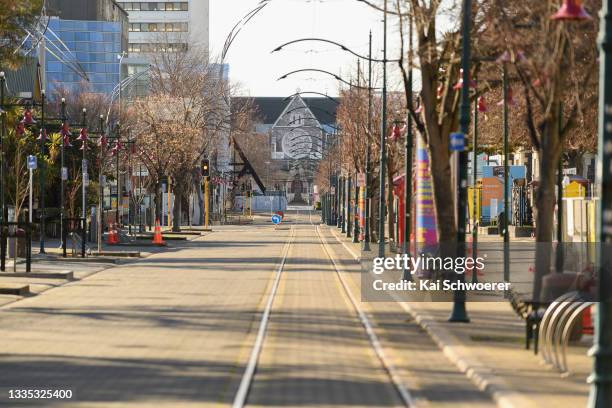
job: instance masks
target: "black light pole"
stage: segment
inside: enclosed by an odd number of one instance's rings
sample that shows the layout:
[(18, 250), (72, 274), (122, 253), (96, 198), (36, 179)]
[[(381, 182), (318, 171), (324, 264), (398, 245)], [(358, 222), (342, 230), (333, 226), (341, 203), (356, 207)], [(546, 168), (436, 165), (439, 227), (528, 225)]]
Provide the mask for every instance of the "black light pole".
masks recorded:
[(346, 232), (345, 212), (346, 206), (345, 198), (346, 196), (346, 185), (344, 176), (340, 176), (339, 183), (339, 192), (338, 190), (339, 198), (339, 212), (340, 216), (338, 220), (338, 228), (340, 228), (342, 233)]
[[(87, 191), (86, 180), (88, 180), (87, 173), (88, 169), (86, 157), (87, 133), (87, 113), (86, 108), (83, 108), (82, 113), (82, 129), (81, 133), (82, 143), (82, 202), (83, 234), (85, 235), (86, 225), (86, 219)], [(81, 239), (86, 240), (85, 236)]]
[(365, 251), (370, 251), (370, 202), (369, 185), (370, 177), (369, 175), (371, 162), (370, 164), (371, 154), (370, 139), (372, 132), (372, 111), (373, 107), (372, 88), (372, 33), (370, 30), (369, 37), (369, 53), (368, 66), (369, 70), (368, 75), (368, 115), (367, 122), (368, 132), (366, 144), (365, 178), (365, 205), (364, 240), (362, 250)]
[[(462, 70), (463, 69), (460, 115), (460, 130), (463, 135), (463, 142), (465, 145), (465, 135), (469, 132), (470, 118), (470, 103), (469, 99), (471, 47), (470, 38), (472, 5), (471, 0), (463, 0)], [(458, 158), (457, 199), (457, 258), (464, 258), (466, 251), (465, 245), (466, 231), (467, 205), (467, 165), (468, 159), (465, 146), (457, 152)], [(461, 322), (466, 323), (470, 321), (467, 312), (465, 304), (466, 298), (466, 294), (465, 290), (455, 290), (453, 293), (453, 308), (448, 322)], [(463, 282), (465, 278), (464, 274), (457, 274), (456, 278), (458, 282)]]
[[(403, 250), (404, 254), (410, 254), (410, 245), (411, 225), (412, 219), (411, 215), (412, 211), (412, 191), (413, 145), (413, 134), (412, 130), (413, 124), (413, 118), (408, 108), (407, 111), (405, 152), (405, 167), (404, 190), (405, 215), (404, 228), (404, 246)], [(412, 98), (413, 86), (413, 70), (412, 65), (413, 59), (412, 55), (413, 51), (412, 20), (412, 15), (409, 21), (409, 57), (408, 61), (409, 67), (408, 78), (409, 98)], [(409, 270), (404, 270), (403, 275), (403, 280), (412, 280), (412, 275)], [(407, 101), (407, 108), (411, 107), (413, 101)]]
[(5, 118), (6, 114), (3, 109), (4, 107), (4, 90), (6, 86), (6, 80), (4, 72), (0, 72), (0, 115), (1, 119), (0, 126), (0, 161), (1, 159), (0, 168), (0, 188), (1, 212), (0, 217), (4, 223), (7, 221), (6, 216), (5, 189), (4, 176), (5, 159), (4, 144), (4, 138)]
[[(555, 269), (557, 273), (563, 273), (563, 263), (564, 259), (563, 252), (564, 251), (563, 244), (563, 228), (562, 230), (563, 221), (563, 154), (561, 154), (558, 165), (557, 174), (557, 229), (556, 233), (557, 243), (555, 255)], [(559, 112), (562, 112), (561, 108)], [(559, 117), (562, 117), (561, 113)]]
[(132, 146), (133, 141), (131, 138), (131, 130), (128, 134), (127, 146), (128, 156), (128, 163), (127, 165), (128, 169), (127, 185), (126, 185), (128, 192), (128, 232), (131, 236), (132, 232), (132, 213), (131, 209), (132, 201), (132, 157), (131, 152), (132, 154), (133, 144)]
[(346, 237), (351, 238), (353, 224), (352, 223), (351, 199), (352, 185), (352, 179), (350, 173), (346, 179), (347, 190), (346, 193), (346, 223), (345, 221), (346, 227)]
[(612, 238), (612, 88), (612, 0), (603, 1), (599, 42), (600, 46), (599, 131), (598, 158), (599, 165), (598, 170), (601, 187), (601, 203), (599, 216), (600, 224), (600, 242), (607, 247), (601, 249), (599, 253), (599, 278), (597, 311), (595, 325), (595, 341), (590, 353), (594, 358), (594, 365), (593, 372), (588, 381), (591, 383), (591, 388), (588, 406), (592, 408), (603, 408), (612, 406), (612, 279), (611, 272), (612, 254), (609, 248)]
[(64, 243), (64, 219), (65, 205), (64, 201), (65, 189), (65, 183), (68, 177), (67, 167), (65, 169), (65, 156), (64, 152), (65, 148), (65, 140), (69, 137), (68, 130), (68, 126), (66, 114), (66, 103), (65, 98), (61, 98), (61, 118), (62, 124), (61, 147), (61, 177), (60, 200), (60, 224), (61, 238), (60, 242)]
[(503, 84), (503, 141), (504, 157), (503, 161), (504, 195), (504, 207), (503, 228), (503, 243), (504, 248), (503, 253), (503, 275), (505, 283), (510, 281), (509, 258), (509, 219), (509, 184), (509, 166), (508, 162), (509, 154), (509, 126), (508, 115), (509, 111), (508, 102), (509, 93), (508, 86), (508, 75), (506, 61), (503, 64), (502, 80)]
[[(39, 167), (39, 173), (40, 195), (39, 203), (40, 211), (40, 243), (39, 254), (45, 254), (45, 220), (46, 216), (45, 211), (45, 198), (44, 194), (45, 188), (45, 160), (40, 160)], [(40, 149), (41, 159), (44, 157), (45, 153), (46, 131), (45, 122), (45, 110), (46, 98), (45, 91), (44, 88), (41, 92), (41, 115), (40, 144)]]
[(387, 0), (384, 1), (383, 38), (383, 77), (382, 100), (381, 132), (380, 139), (380, 163), (379, 176), (380, 180), (379, 189), (379, 234), (378, 257), (385, 257), (385, 220), (386, 216), (385, 193), (386, 153), (386, 136), (387, 114), (386, 110), (387, 98), (387, 72), (386, 67), (387, 49)]
[(104, 216), (103, 218), (104, 210), (104, 174), (103, 176), (104, 159), (106, 152), (106, 137), (104, 134), (104, 116), (100, 114), (99, 121), (99, 129), (98, 129), (100, 136), (99, 146), (100, 150), (99, 155), (99, 175), (98, 179), (99, 185), (99, 193), (97, 217), (97, 244), (98, 252), (102, 252), (102, 241), (104, 226)]
[(121, 126), (120, 123), (117, 123), (116, 128), (116, 150), (115, 154), (116, 158), (116, 183), (117, 187), (116, 220), (116, 224), (119, 225), (120, 223), (120, 209), (122, 198), (122, 194), (120, 190), (120, 177), (119, 162), (120, 140), (120, 134), (121, 136), (120, 130)]
[[(472, 182), (473, 186), (472, 197), (473, 201), (472, 208), (472, 257), (477, 257), (478, 235), (478, 228), (479, 224), (478, 215), (478, 201), (477, 176), (478, 158), (477, 160), (478, 152), (478, 115), (479, 111), (478, 104), (478, 98), (475, 98), (474, 103), (473, 115), (474, 117), (473, 129), (472, 164)], [(476, 284), (478, 280), (476, 268), (473, 268), (472, 273), (472, 282)]]
[(357, 172), (355, 175), (354, 186), (353, 191), (354, 189), (354, 211), (353, 228), (352, 243), (359, 243), (359, 235), (360, 231), (359, 230), (360, 226), (358, 220), (358, 213), (359, 191), (357, 179)]

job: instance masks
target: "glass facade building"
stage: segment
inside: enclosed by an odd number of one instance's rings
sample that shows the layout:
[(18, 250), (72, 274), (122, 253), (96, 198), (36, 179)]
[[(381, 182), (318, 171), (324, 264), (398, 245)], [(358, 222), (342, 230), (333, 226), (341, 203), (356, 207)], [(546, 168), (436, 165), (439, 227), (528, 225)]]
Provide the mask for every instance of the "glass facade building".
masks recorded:
[[(45, 37), (47, 42), (52, 42), (63, 50), (62, 41), (70, 51), (63, 54), (46, 52), (46, 67), (47, 91), (50, 95), (58, 87), (64, 87), (70, 89), (78, 89), (84, 85), (92, 92), (110, 95), (120, 80), (120, 66), (118, 57), (122, 50), (121, 44), (122, 27), (120, 22), (70, 20), (65, 20), (55, 17), (50, 18), (49, 27), (52, 32), (48, 32)], [(73, 62), (78, 62), (87, 75), (89, 83), (68, 65), (59, 59), (65, 58)]]

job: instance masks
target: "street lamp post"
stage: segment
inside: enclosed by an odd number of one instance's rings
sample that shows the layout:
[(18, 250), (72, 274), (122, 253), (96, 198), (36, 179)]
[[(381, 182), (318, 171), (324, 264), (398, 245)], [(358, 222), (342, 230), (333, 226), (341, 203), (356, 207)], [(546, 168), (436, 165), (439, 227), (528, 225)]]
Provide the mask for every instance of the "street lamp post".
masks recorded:
[[(600, 39), (600, 70), (599, 115), (598, 175), (601, 184), (600, 229), (600, 242), (608, 247), (612, 241), (612, 106), (612, 0), (605, 0), (603, 4), (601, 16)], [(591, 390), (588, 404), (590, 408), (602, 408), (612, 406), (612, 280), (611, 271), (612, 253), (605, 247), (599, 251), (599, 276), (597, 312), (595, 326), (595, 341), (590, 353), (594, 358), (594, 368), (589, 380), (591, 384)]]
[[(410, 245), (411, 225), (412, 219), (411, 215), (412, 205), (412, 190), (413, 144), (413, 135), (412, 126), (413, 128), (412, 116), (409, 110), (407, 110), (405, 153), (405, 167), (404, 190), (404, 208), (405, 214), (399, 216), (405, 216), (404, 227), (404, 246), (403, 250), (404, 254), (409, 254), (410, 250)], [(413, 46), (412, 23), (412, 17), (410, 17), (409, 24), (409, 57), (408, 62), (409, 66), (408, 77), (408, 97), (412, 99), (413, 85), (413, 74), (412, 61)], [(404, 270), (403, 275), (403, 280), (412, 280), (412, 276), (409, 270)], [(412, 106), (412, 101), (407, 101), (407, 107)]]
[[(46, 165), (45, 160), (40, 160), (39, 167), (39, 173), (40, 195), (39, 203), (40, 211), (40, 242), (39, 254), (45, 254), (45, 220), (46, 216), (45, 211), (45, 201), (44, 197), (45, 183), (45, 175)], [(44, 88), (41, 92), (41, 115), (40, 144), (40, 149), (41, 159), (44, 158), (45, 152), (46, 133), (45, 120), (45, 110), (46, 98), (45, 91)]]
[(65, 143), (69, 135), (67, 119), (66, 114), (66, 103), (65, 98), (61, 98), (61, 114), (62, 128), (60, 156), (61, 169), (60, 204), (60, 230), (61, 238), (60, 242), (64, 243), (64, 219), (65, 205), (64, 201), (65, 189), (65, 182), (67, 181), (68, 175), (67, 169), (65, 166)]
[[(86, 226), (86, 215), (87, 193), (87, 187), (88, 175), (87, 173), (88, 169), (86, 157), (87, 133), (87, 113), (86, 108), (83, 108), (82, 113), (82, 128), (80, 137), (82, 142), (82, 205), (83, 231), (83, 235), (85, 235)], [(81, 237), (85, 241), (85, 236)]]
[[(465, 135), (469, 132), (470, 118), (470, 103), (469, 99), (470, 77), (471, 40), (470, 38), (472, 5), (471, 0), (463, 0), (462, 68), (462, 85), (460, 115), (460, 129), (463, 136), (463, 142), (465, 145)], [(465, 146), (457, 152), (458, 173), (456, 190), (457, 188), (457, 258), (464, 258), (466, 250), (465, 246), (466, 230), (467, 206), (467, 164), (468, 158), (465, 150)], [(453, 293), (453, 308), (448, 322), (461, 322), (466, 323), (470, 321), (467, 312), (465, 304), (466, 298), (466, 294), (465, 290), (455, 290)], [(457, 274), (456, 279), (461, 283), (464, 279), (464, 274)]]
[(357, 172), (355, 175), (354, 186), (353, 191), (354, 189), (354, 203), (353, 210), (354, 208), (353, 223), (353, 228), (352, 243), (359, 243), (359, 228), (360, 228), (358, 220), (358, 215), (359, 189), (357, 179)]
[(103, 226), (104, 188), (104, 176), (103, 174), (104, 160), (106, 152), (106, 137), (104, 134), (104, 119), (103, 115), (100, 115), (99, 120), (99, 129), (100, 137), (99, 146), (100, 150), (99, 155), (99, 175), (98, 179), (99, 183), (99, 193), (97, 217), (97, 226), (96, 230), (97, 234), (97, 243), (98, 253), (102, 252), (102, 241), (104, 225)]
[(0, 161), (1, 159), (0, 168), (0, 189), (1, 211), (0, 217), (4, 223), (7, 221), (6, 216), (5, 189), (4, 176), (5, 161), (4, 142), (4, 138), (5, 118), (6, 114), (3, 109), (4, 107), (4, 90), (6, 86), (6, 80), (4, 72), (0, 72), (0, 143)]
[(509, 258), (509, 222), (510, 218), (509, 213), (509, 165), (508, 161), (509, 155), (509, 126), (508, 115), (509, 111), (508, 102), (509, 94), (507, 64), (503, 62), (502, 80), (503, 84), (503, 150), (504, 148), (503, 156), (504, 200), (503, 235), (503, 275), (505, 283), (510, 281)]
[(380, 141), (380, 163), (379, 176), (380, 180), (379, 189), (379, 234), (378, 257), (385, 257), (385, 214), (386, 210), (385, 201), (385, 184), (386, 162), (386, 137), (387, 113), (386, 109), (387, 99), (387, 71), (386, 67), (387, 49), (387, 0), (384, 1), (383, 36), (383, 77), (382, 100), (381, 130)]
[(340, 216), (338, 219), (338, 228), (340, 228), (342, 233), (345, 233), (346, 229), (345, 216), (345, 195), (346, 197), (345, 190), (345, 180), (344, 176), (340, 176), (339, 181), (339, 189), (338, 193), (339, 205), (339, 212)]
[(369, 184), (370, 162), (371, 154), (370, 139), (372, 132), (372, 111), (373, 107), (372, 88), (372, 33), (370, 30), (369, 37), (369, 48), (368, 71), (368, 113), (367, 124), (368, 132), (366, 144), (365, 177), (365, 205), (364, 240), (362, 250), (365, 251), (370, 251), (370, 205)]
[(116, 150), (115, 154), (116, 158), (116, 186), (117, 190), (116, 217), (116, 224), (119, 225), (120, 223), (120, 210), (122, 198), (120, 187), (120, 165), (119, 156), (120, 146), (121, 128), (121, 124), (118, 122), (116, 126)]
[[(473, 127), (472, 166), (472, 246), (472, 256), (477, 257), (478, 233), (479, 224), (478, 219), (478, 198), (477, 179), (478, 157), (478, 124), (479, 102), (479, 98), (475, 98), (474, 103), (473, 115), (474, 117)], [(472, 268), (472, 283), (477, 283), (478, 280), (476, 268)]]

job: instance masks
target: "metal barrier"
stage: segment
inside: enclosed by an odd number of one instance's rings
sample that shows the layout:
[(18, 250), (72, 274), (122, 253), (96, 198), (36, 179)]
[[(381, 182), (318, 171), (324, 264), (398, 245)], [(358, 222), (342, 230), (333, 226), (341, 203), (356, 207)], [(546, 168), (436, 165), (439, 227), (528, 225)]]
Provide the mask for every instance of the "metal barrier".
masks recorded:
[(585, 309), (592, 306), (595, 302), (592, 301), (589, 294), (575, 291), (565, 294), (554, 301), (547, 309), (542, 319), (540, 326), (540, 337), (542, 340), (542, 357), (545, 363), (550, 365), (556, 369), (563, 373), (568, 373), (567, 359), (566, 355), (570, 337), (573, 329), (578, 320)]
[[(19, 240), (18, 231), (21, 227), (25, 231), (26, 249), (26, 272), (31, 272), (31, 261), (32, 239), (32, 224), (28, 222), (2, 222), (0, 225), (0, 271), (4, 272), (6, 269), (7, 239), (7, 238), (12, 236)], [(11, 235), (10, 227), (14, 227), (15, 232)]]
[(86, 218), (64, 218), (62, 225), (63, 230), (62, 233), (62, 255), (64, 258), (67, 257), (67, 238), (69, 233), (74, 234), (76, 231), (79, 235), (81, 240), (81, 257), (85, 258), (86, 248), (86, 241), (85, 237), (86, 223)]

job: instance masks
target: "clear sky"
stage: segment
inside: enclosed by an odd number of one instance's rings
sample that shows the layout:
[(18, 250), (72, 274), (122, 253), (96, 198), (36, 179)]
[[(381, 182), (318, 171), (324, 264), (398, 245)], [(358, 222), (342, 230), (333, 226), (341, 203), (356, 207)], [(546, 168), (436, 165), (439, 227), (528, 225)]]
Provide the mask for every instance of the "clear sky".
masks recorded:
[[(276, 79), (291, 71), (304, 68), (315, 68), (327, 70), (349, 79), (349, 72), (356, 72), (357, 58), (330, 44), (314, 42), (294, 44), (279, 52), (271, 54), (271, 50), (286, 42), (305, 37), (319, 37), (342, 43), (356, 52), (366, 55), (368, 51), (368, 32), (372, 30), (374, 43), (373, 52), (378, 58), (382, 58), (382, 36), (383, 32), (382, 13), (354, 0), (273, 0), (243, 28), (229, 51), (226, 62), (230, 64), (230, 79), (241, 86), (243, 94), (254, 96), (287, 96), (299, 90), (304, 91), (315, 91), (337, 96), (338, 90), (338, 81), (321, 73), (299, 73), (280, 81)], [(260, 0), (210, 0), (210, 48), (212, 55), (218, 55), (221, 51), (226, 38), (233, 26), (246, 14), (257, 6)], [(396, 19), (390, 16), (388, 24), (388, 58), (397, 58), (399, 47), (398, 23)], [(397, 86), (399, 78), (394, 64), (390, 63), (390, 81)]]

